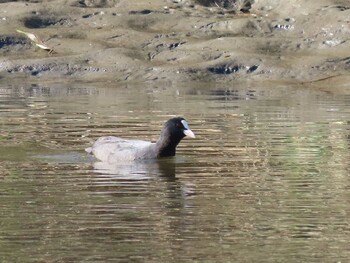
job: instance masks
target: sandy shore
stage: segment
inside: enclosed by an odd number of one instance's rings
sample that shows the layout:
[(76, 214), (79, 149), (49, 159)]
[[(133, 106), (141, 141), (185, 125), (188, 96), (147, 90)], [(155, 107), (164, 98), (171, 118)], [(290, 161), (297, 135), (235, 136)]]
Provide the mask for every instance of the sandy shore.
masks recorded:
[[(160, 80), (183, 81), (197, 80), (204, 81), (227, 81), (247, 79), (260, 81), (265, 80), (276, 80), (306, 82), (332, 78), (347, 83), (350, 66), (350, 3), (346, 0), (324, 0), (316, 1), (294, 0), (283, 2), (271, 0), (256, 0), (248, 13), (234, 12), (217, 6), (207, 7), (188, 0), (140, 0), (136, 1), (116, 0), (59, 0), (39, 1), (0, 1), (0, 76), (2, 80), (27, 79), (53, 80), (58, 79), (93, 81), (98, 80), (123, 81), (149, 81)], [(17, 29), (35, 34), (49, 47), (55, 51), (52, 55), (36, 46), (24, 35), (16, 32)]]

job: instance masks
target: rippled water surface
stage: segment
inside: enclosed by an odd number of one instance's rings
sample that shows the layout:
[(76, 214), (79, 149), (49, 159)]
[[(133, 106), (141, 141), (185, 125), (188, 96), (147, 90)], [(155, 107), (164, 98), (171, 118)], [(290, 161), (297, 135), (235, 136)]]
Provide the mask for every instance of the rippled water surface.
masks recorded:
[[(0, 86), (0, 262), (177, 262), (188, 261), (211, 262), (346, 262), (350, 257), (350, 216), (349, 137), (350, 97), (327, 93), (304, 87), (290, 87), (281, 85), (259, 86), (245, 83), (231, 85), (189, 83), (185, 84), (123, 85), (98, 83), (90, 84)], [(109, 167), (101, 167), (83, 151), (97, 136), (108, 135), (149, 140), (156, 140), (164, 122), (173, 115), (185, 116), (196, 135), (197, 139), (184, 139), (179, 146), (176, 158), (146, 163), (121, 164)]]

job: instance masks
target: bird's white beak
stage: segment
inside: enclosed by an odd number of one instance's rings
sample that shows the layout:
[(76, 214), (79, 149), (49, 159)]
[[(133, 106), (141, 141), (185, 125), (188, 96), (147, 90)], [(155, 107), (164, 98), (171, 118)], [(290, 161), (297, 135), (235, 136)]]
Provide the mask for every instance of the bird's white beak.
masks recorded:
[(191, 138), (195, 138), (195, 134), (190, 130), (184, 130), (184, 134), (189, 137)]

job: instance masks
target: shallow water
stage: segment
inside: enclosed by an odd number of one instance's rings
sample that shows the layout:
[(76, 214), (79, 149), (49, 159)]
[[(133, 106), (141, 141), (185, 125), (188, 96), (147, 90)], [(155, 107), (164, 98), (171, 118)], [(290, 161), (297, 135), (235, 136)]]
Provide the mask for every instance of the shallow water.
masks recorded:
[[(213, 262), (339, 262), (345, 262), (350, 258), (349, 143), (350, 96), (331, 94), (312, 89), (280, 85), (260, 86), (245, 83), (228, 86), (201, 83), (144, 85), (117, 85), (109, 83), (92, 84), (1, 86), (0, 91), (0, 223), (0, 262), (180, 262), (184, 261)], [(185, 116), (197, 138), (182, 140), (176, 158), (159, 161), (106, 167), (94, 162), (84, 151), (97, 136), (106, 135), (155, 140), (164, 121), (175, 114)]]

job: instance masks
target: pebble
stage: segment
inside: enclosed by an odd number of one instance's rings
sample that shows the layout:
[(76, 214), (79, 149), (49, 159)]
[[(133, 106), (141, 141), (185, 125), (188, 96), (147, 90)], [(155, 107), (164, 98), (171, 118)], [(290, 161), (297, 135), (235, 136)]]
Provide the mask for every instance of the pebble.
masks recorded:
[(327, 40), (323, 41), (323, 44), (328, 46), (333, 47), (338, 45), (342, 43), (342, 41), (338, 39), (335, 39), (331, 40)]

